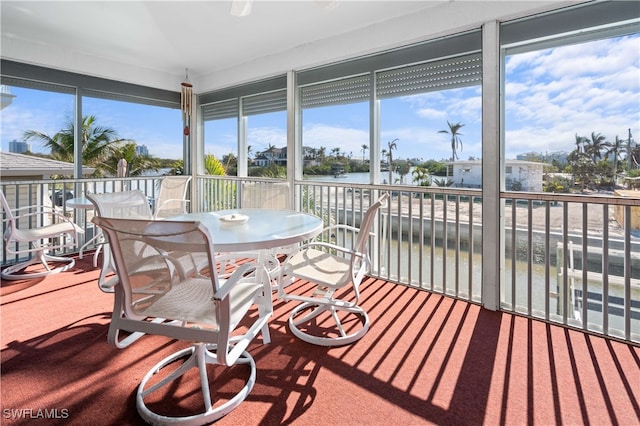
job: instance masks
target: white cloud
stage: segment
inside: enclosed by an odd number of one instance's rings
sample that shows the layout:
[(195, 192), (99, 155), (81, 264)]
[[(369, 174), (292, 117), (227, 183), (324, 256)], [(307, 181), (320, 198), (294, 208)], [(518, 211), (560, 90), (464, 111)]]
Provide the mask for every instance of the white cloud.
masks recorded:
[(259, 127), (257, 128), (249, 128), (247, 140), (249, 145), (252, 147), (252, 152), (259, 152), (268, 149), (269, 145), (273, 145), (277, 148), (281, 148), (286, 147), (287, 143), (286, 130), (284, 129), (273, 127)]
[(359, 129), (343, 127), (332, 126), (324, 124), (312, 124), (308, 126), (304, 126), (303, 135), (303, 145), (305, 146), (318, 148), (325, 147), (328, 154), (333, 148), (340, 148), (340, 152), (344, 152), (348, 155), (358, 156), (361, 151), (363, 144), (369, 145), (369, 135), (368, 131)]
[(509, 56), (506, 67), (509, 77), (506, 87), (506, 145), (507, 157), (512, 157), (519, 153), (533, 151), (539, 152), (570, 151), (574, 149), (575, 135), (588, 136), (593, 132), (601, 133), (609, 140), (614, 140), (616, 135), (624, 138), (630, 126), (636, 133), (639, 125), (640, 83), (639, 75), (640, 37), (607, 40)]
[(432, 119), (441, 119), (445, 120), (447, 116), (448, 116), (446, 111), (444, 110), (432, 108), (421, 108), (415, 112), (420, 117)]

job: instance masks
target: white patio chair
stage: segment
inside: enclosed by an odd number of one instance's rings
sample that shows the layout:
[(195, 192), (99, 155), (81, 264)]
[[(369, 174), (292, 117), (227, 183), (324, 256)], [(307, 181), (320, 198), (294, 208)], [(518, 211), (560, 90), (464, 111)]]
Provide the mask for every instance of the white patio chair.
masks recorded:
[[(63, 215), (56, 211), (54, 207), (44, 206), (28, 206), (17, 209), (11, 209), (7, 201), (4, 193), (0, 190), (0, 202), (5, 214), (4, 220), (7, 224), (4, 234), (4, 247), (7, 253), (17, 255), (29, 255), (30, 259), (4, 268), (1, 274), (2, 278), (7, 280), (34, 279), (65, 271), (73, 267), (75, 263), (74, 258), (51, 255), (47, 252), (77, 247), (79, 234), (83, 234), (84, 230), (79, 227)], [(27, 267), (36, 264), (42, 264), (45, 271), (26, 272), (22, 273)], [(50, 263), (63, 264), (54, 268)]]
[[(279, 297), (287, 301), (297, 301), (302, 302), (290, 312), (288, 324), (293, 334), (302, 340), (314, 344), (325, 346), (334, 346), (348, 344), (360, 339), (369, 329), (369, 319), (365, 310), (359, 306), (359, 286), (365, 275), (369, 272), (370, 262), (368, 251), (368, 241), (375, 235), (371, 232), (376, 215), (381, 206), (385, 205), (389, 194), (385, 193), (374, 203), (368, 209), (363, 217), (359, 228), (347, 225), (332, 225), (326, 228), (318, 238), (329, 235), (352, 242), (351, 248), (341, 246), (333, 243), (316, 240), (302, 246), (298, 252), (286, 258), (283, 264)], [(315, 285), (315, 290), (311, 296), (293, 294), (286, 291), (287, 284), (291, 284), (294, 279), (307, 280)], [(336, 298), (336, 292), (346, 289), (350, 285), (354, 293), (349, 300)]]
[[(242, 195), (241, 208), (263, 208), (285, 210), (291, 210), (290, 193), (290, 186), (288, 182), (243, 182), (241, 186)], [(251, 252), (236, 253), (227, 257), (232, 263), (234, 256), (238, 259), (262, 259), (262, 264), (266, 266), (272, 282), (272, 290), (277, 291), (281, 274), (279, 256), (288, 254), (294, 251), (299, 245), (293, 245), (295, 246), (281, 247), (261, 252), (263, 253)]]
[[(268, 281), (257, 277), (266, 277), (266, 273), (253, 264), (245, 264), (226, 280), (219, 279), (216, 270), (216, 260), (211, 237), (205, 227), (198, 222), (115, 219), (95, 216), (93, 222), (102, 228), (110, 241), (119, 280), (115, 287), (114, 309), (109, 330), (109, 340), (113, 345), (119, 330), (159, 335), (190, 342), (192, 346), (168, 356), (153, 367), (143, 378), (136, 392), (137, 410), (144, 420), (152, 424), (203, 424), (215, 421), (231, 411), (243, 401), (251, 391), (256, 379), (256, 364), (246, 348), (261, 331), (264, 344), (270, 342), (268, 320), (272, 314), (271, 293)], [(248, 377), (242, 389), (236, 395), (223, 399), (215, 389), (215, 379), (210, 381), (207, 372), (207, 364), (215, 364), (229, 367), (243, 363), (249, 367)], [(183, 410), (181, 402), (199, 391), (204, 402), (201, 410), (177, 418), (150, 409), (149, 399), (161, 399), (163, 407), (176, 406)], [(193, 276), (183, 272), (191, 265), (184, 265), (183, 253), (187, 251), (209, 258), (209, 276)], [(193, 368), (198, 368), (200, 389), (183, 389), (186, 381), (181, 377)], [(253, 306), (257, 306), (257, 312), (251, 315), (247, 314)], [(169, 321), (154, 322), (159, 318)], [(145, 267), (151, 261), (153, 268)], [(237, 327), (242, 320), (242, 327)]]
[(282, 209), (290, 210), (292, 208), (290, 200), (290, 187), (288, 182), (243, 182), (241, 187), (242, 193), (242, 199), (241, 204), (242, 208), (259, 208)]
[[(143, 192), (139, 190), (96, 194), (92, 193), (85, 195), (95, 205), (95, 212), (97, 216), (116, 218), (143, 219), (152, 219), (153, 215), (149, 204), (149, 200)], [(106, 292), (113, 292), (113, 287), (118, 279), (117, 275), (108, 280), (106, 278), (108, 274), (116, 272), (111, 253), (108, 247), (104, 247), (103, 254), (103, 260), (101, 270), (98, 281), (99, 288)], [(103, 243), (108, 245), (108, 242)]]
[(182, 214), (187, 213), (187, 205), (189, 201), (186, 198), (188, 186), (192, 176), (167, 176), (162, 179), (160, 185), (154, 208), (154, 218), (166, 218)]

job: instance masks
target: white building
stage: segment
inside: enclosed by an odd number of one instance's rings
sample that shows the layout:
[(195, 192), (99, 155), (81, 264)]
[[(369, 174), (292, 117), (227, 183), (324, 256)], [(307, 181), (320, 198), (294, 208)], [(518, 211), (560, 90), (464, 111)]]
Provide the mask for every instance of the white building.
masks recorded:
[[(543, 188), (543, 173), (544, 163), (515, 160), (505, 160), (505, 184), (506, 190), (510, 190), (536, 192), (541, 192)], [(453, 168), (453, 174), (452, 179), (455, 187), (481, 188), (482, 184), (482, 160), (474, 160), (472, 161), (459, 161), (449, 164), (449, 167)]]
[(147, 146), (145, 145), (136, 145), (135, 150), (137, 155), (140, 156), (145, 157), (149, 156), (149, 151)]
[(25, 142), (19, 141), (14, 140), (14, 141), (9, 142), (9, 152), (14, 153), (22, 153), (29, 152), (31, 151), (31, 147), (29, 143)]
[(286, 147), (282, 148), (275, 148), (270, 151), (268, 150), (258, 153), (254, 159), (253, 158), (253, 163), (255, 166), (266, 167), (272, 164), (274, 164), (282, 166), (286, 166), (287, 162), (287, 148)]

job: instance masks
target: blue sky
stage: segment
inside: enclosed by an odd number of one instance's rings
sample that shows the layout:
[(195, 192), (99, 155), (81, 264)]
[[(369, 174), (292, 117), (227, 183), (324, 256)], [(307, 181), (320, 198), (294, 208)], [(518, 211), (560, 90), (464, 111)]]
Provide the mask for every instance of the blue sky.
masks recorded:
[[(505, 97), (506, 158), (514, 158), (518, 153), (535, 152), (571, 151), (574, 147), (575, 135), (590, 136), (592, 132), (600, 133), (610, 140), (627, 138), (629, 128), (637, 142), (640, 138), (640, 36), (634, 35), (520, 54), (507, 57)], [(388, 141), (398, 138), (394, 158), (450, 159), (451, 155), (449, 136), (437, 132), (447, 128), (447, 121), (464, 124), (461, 130), (463, 147), (459, 159), (481, 158), (481, 92), (479, 86), (385, 100), (381, 101), (381, 140), (385, 149)], [(181, 116), (179, 111), (98, 99), (84, 98), (83, 103), (85, 114), (94, 114), (100, 124), (115, 129), (120, 137), (133, 139), (140, 145), (147, 145), (151, 154), (161, 158), (180, 158), (182, 154)], [(303, 117), (303, 141), (306, 146), (325, 147), (328, 153), (334, 148), (358, 158), (362, 157), (362, 144), (369, 144), (368, 104), (354, 104), (305, 110)], [(52, 136), (73, 113), (73, 96), (12, 88), (12, 92), (16, 97), (11, 105), (0, 112), (2, 150), (8, 150), (8, 141), (21, 139), (23, 130), (37, 130)], [(270, 144), (281, 147), (286, 145), (286, 114), (283, 112), (249, 117), (248, 139), (254, 153), (267, 148)], [(205, 151), (220, 157), (231, 151), (235, 152), (236, 128), (235, 120), (226, 120), (219, 123), (208, 123), (206, 128)], [(37, 143), (32, 143), (33, 151), (44, 151)]]
[[(145, 106), (124, 102), (84, 97), (83, 102), (84, 115), (95, 115), (98, 125), (114, 129), (120, 138), (134, 139), (138, 145), (148, 145), (152, 155), (164, 158), (179, 158), (182, 154), (181, 145), (182, 141), (181, 110)], [(22, 135), (25, 130), (35, 130), (51, 136), (61, 130), (74, 114), (74, 99), (72, 95), (11, 87), (11, 93), (16, 96), (11, 105), (0, 112), (2, 127), (2, 150), (8, 151), (9, 142), (13, 140), (22, 140)], [(33, 152), (47, 152), (44, 148), (36, 141), (30, 141)]]

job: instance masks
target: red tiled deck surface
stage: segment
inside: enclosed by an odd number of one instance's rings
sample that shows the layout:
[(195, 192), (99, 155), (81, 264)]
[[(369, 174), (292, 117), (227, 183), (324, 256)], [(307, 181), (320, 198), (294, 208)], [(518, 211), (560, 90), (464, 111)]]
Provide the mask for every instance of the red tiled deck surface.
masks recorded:
[[(373, 324), (363, 339), (347, 347), (321, 348), (296, 340), (285, 325), (291, 306), (276, 300), (271, 325), (272, 344), (262, 345), (258, 339), (249, 348), (257, 363), (257, 382), (248, 399), (216, 425), (420, 425), (424, 424), (487, 425), (563, 424), (640, 425), (640, 348), (512, 315), (484, 310), (475, 305), (369, 278), (362, 285), (364, 304)], [(143, 375), (160, 359), (188, 344), (148, 335), (122, 351), (108, 345), (106, 337), (113, 296), (97, 290), (98, 269), (92, 268), (90, 256), (76, 263), (74, 270), (33, 282), (3, 282), (1, 289), (1, 386), (2, 424), (25, 424), (30, 422), (17, 416), (45, 414), (40, 409), (59, 415), (59, 420), (42, 420), (35, 424), (110, 425), (142, 424), (135, 407), (135, 390)]]

